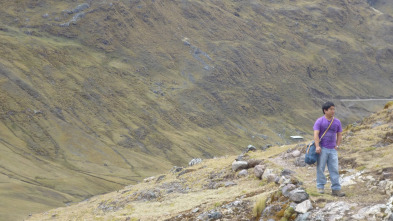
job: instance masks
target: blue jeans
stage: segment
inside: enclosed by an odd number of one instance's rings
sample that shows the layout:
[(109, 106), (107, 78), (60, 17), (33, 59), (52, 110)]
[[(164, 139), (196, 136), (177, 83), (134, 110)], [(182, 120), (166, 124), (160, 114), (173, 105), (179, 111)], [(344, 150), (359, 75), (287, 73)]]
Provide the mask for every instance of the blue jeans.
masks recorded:
[(318, 157), (317, 164), (317, 181), (316, 181), (318, 190), (319, 189), (324, 189), (324, 185), (325, 185), (327, 181), (325, 176), (324, 173), (326, 165), (327, 165), (331, 182), (331, 189), (334, 190), (341, 190), (341, 186), (339, 181), (338, 160), (338, 155), (336, 150), (334, 149), (329, 149), (322, 147), (321, 148), (321, 152)]

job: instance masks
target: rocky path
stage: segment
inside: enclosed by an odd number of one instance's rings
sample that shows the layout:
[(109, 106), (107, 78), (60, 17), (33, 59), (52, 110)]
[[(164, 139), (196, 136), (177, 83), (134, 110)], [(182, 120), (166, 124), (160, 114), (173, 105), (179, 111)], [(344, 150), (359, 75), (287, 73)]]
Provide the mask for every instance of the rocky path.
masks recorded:
[[(270, 159), (271, 162), (281, 167), (285, 170), (290, 170), (295, 172), (295, 176), (303, 181), (303, 186), (310, 195), (310, 199), (314, 207), (302, 215), (298, 215), (297, 221), (302, 220), (384, 220), (393, 221), (393, 196), (391, 197), (393, 190), (393, 182), (388, 180), (383, 179), (374, 171), (360, 171), (352, 168), (350, 163), (340, 157), (340, 172), (341, 176), (340, 180), (343, 190), (348, 195), (345, 197), (336, 197), (332, 196), (329, 189), (330, 183), (329, 179), (325, 189), (325, 194), (319, 194), (316, 189), (315, 185), (316, 179), (316, 170), (315, 165), (309, 165), (299, 164), (304, 158), (304, 154), (300, 153), (305, 151), (303, 146), (299, 145), (293, 149), (288, 149), (288, 151)], [(328, 172), (326, 168), (325, 174), (328, 178)], [(340, 154), (345, 155), (345, 153)]]

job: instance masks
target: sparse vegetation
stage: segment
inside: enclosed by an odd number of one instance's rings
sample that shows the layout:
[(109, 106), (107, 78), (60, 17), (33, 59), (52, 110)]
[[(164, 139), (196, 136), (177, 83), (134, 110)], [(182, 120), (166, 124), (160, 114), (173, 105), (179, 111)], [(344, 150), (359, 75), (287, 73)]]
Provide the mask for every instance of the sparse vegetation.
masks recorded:
[(384, 107), (384, 109), (388, 109), (393, 106), (393, 101), (389, 101), (391, 102), (386, 103)]
[(259, 218), (263, 210), (265, 209), (266, 205), (266, 197), (261, 197), (263, 198), (259, 198), (256, 202), (253, 208), (253, 218), (254, 216), (257, 220)]
[(369, 152), (374, 150), (377, 148), (375, 147), (368, 147), (364, 149), (365, 152)]
[(365, 167), (367, 166), (362, 165), (364, 166), (357, 167), (356, 170), (361, 171), (362, 171), (367, 168)]

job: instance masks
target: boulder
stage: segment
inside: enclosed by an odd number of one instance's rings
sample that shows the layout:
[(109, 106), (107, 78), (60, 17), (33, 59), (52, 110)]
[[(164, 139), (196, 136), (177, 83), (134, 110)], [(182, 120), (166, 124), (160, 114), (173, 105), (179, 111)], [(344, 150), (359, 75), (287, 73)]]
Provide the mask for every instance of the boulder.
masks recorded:
[(229, 182), (225, 182), (225, 187), (227, 187), (237, 185), (236, 183), (232, 181), (227, 181)]
[(294, 161), (295, 166), (300, 167), (306, 167), (307, 165), (305, 162), (305, 154), (302, 154), (302, 155), (297, 158), (296, 157), (295, 163)]
[(302, 202), (296, 206), (295, 210), (296, 212), (304, 214), (313, 209), (313, 208), (312, 204), (310, 200), (306, 200)]
[(146, 178), (142, 181), (146, 182), (150, 182), (156, 178), (153, 176), (151, 177)]
[(301, 214), (300, 214), (296, 217), (295, 221), (305, 221), (309, 219), (307, 218), (311, 215), (310, 214), (308, 211), (307, 213)]
[(262, 176), (262, 179), (267, 179), (269, 175), (274, 174), (273, 171), (273, 169), (265, 169), (265, 170)]
[(288, 169), (283, 169), (281, 173), (281, 176), (289, 177), (290, 176), (296, 172)]
[(264, 161), (256, 159), (255, 159), (251, 159), (247, 161), (248, 163), (248, 167), (251, 168), (252, 168), (262, 163)]
[(309, 196), (306, 192), (305, 190), (301, 189), (297, 188), (299, 189), (291, 190), (293, 191), (289, 192), (289, 198), (293, 201), (297, 203), (300, 203), (308, 199), (309, 197)]
[(259, 179), (262, 179), (263, 173), (264, 175), (265, 167), (266, 166), (260, 165), (256, 165), (254, 168), (254, 172), (255, 176)]
[(223, 216), (222, 215), (220, 212), (216, 211), (212, 211), (212, 212), (208, 214), (208, 218), (213, 220), (218, 219), (219, 219)]
[(296, 189), (296, 186), (293, 184), (289, 184), (285, 185), (282, 189), (282, 193), (285, 197), (289, 197), (290, 190), (291, 191), (293, 190)]
[(273, 173), (273, 169), (266, 169), (263, 174), (262, 177), (262, 179), (266, 179), (269, 182), (276, 182), (276, 181), (278, 182), (280, 177), (279, 177), (275, 174)]
[(243, 169), (247, 169), (248, 165), (249, 164), (245, 161), (234, 161), (232, 164), (232, 169), (233, 171), (237, 171)]
[(273, 146), (270, 144), (268, 144), (260, 148), (264, 151), (267, 150), (269, 148)]
[(299, 157), (301, 154), (302, 153), (298, 150), (293, 151), (291, 154), (293, 157)]
[(285, 185), (290, 183), (291, 181), (291, 179), (284, 176), (280, 176), (282, 177), (279, 177), (278, 181), (276, 183), (280, 184), (281, 186), (281, 187)]
[(174, 166), (170, 171), (170, 172), (175, 173), (179, 172), (183, 170), (183, 168), (181, 167)]
[(188, 164), (190, 166), (192, 166), (198, 164), (202, 162), (202, 159), (198, 158), (195, 158), (191, 160)]
[(238, 177), (244, 177), (248, 175), (248, 171), (245, 169), (241, 170), (238, 174)]
[(256, 147), (252, 145), (248, 145), (246, 152), (252, 151), (256, 151)]
[(362, 220), (364, 219), (368, 220), (368, 218), (373, 217), (379, 216), (381, 214), (387, 212), (387, 206), (384, 204), (377, 204), (377, 205), (365, 207), (359, 210), (356, 215), (354, 215), (351, 217), (358, 220)]

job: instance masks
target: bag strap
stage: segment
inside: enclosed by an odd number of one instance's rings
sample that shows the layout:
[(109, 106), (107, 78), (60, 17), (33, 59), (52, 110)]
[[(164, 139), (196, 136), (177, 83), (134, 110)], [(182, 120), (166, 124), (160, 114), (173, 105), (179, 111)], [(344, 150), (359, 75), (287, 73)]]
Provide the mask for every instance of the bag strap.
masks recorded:
[(321, 140), (330, 128), (334, 120), (334, 117), (333, 117), (331, 122), (328, 127), (323, 134), (320, 139)]

